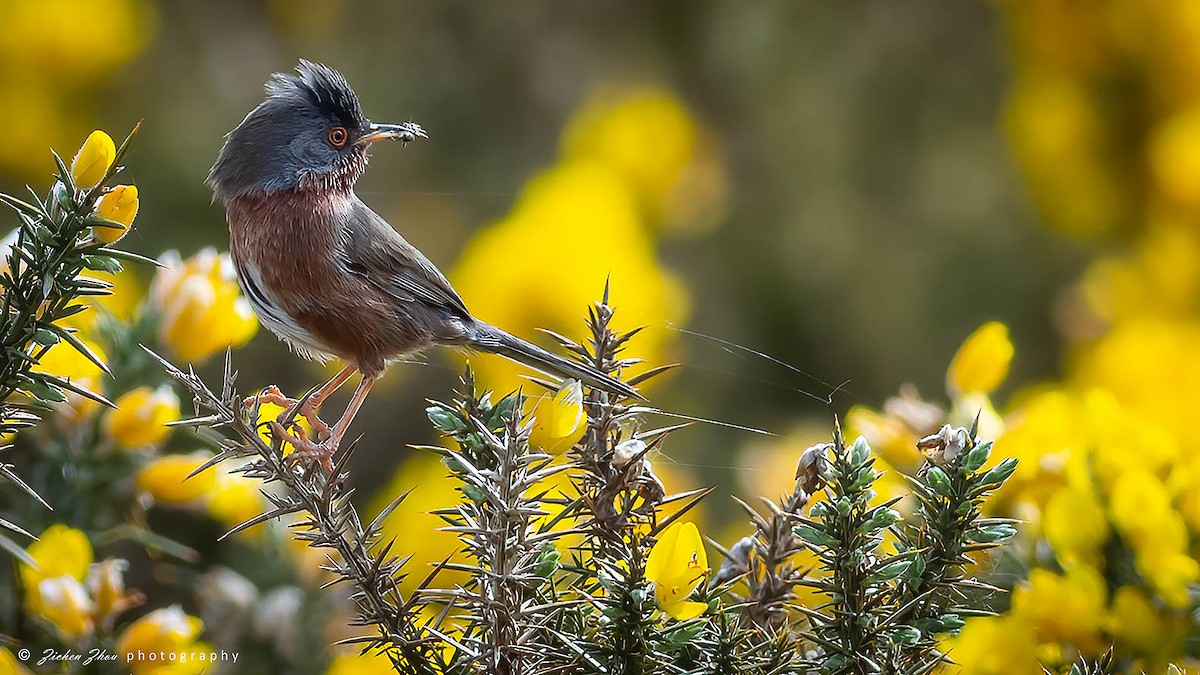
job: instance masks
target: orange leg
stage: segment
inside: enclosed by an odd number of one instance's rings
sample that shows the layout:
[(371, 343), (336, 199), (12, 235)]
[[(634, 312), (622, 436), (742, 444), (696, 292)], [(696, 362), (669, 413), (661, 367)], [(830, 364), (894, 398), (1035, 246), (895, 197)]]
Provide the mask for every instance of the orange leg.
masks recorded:
[(331, 395), (339, 389), (346, 381), (350, 379), (357, 369), (349, 364), (318, 389), (307, 397), (299, 412), (303, 416), (307, 418), (312, 422), (318, 407)]
[(357, 368), (348, 365), (313, 393), (308, 399), (308, 405), (314, 409), (320, 406), (326, 398), (338, 390), (355, 372)]
[(298, 446), (295, 456), (305, 458), (318, 460), (327, 473), (332, 470), (332, 457), (337, 451), (347, 429), (365, 400), (373, 384), (381, 376), (377, 374), (372, 376), (364, 375), (341, 418), (335, 425), (330, 436), (319, 444), (306, 443), (304, 447)]
[(359, 410), (374, 383), (380, 378), (379, 374), (368, 376), (365, 373), (341, 418), (335, 425), (327, 444), (331, 453), (337, 449), (347, 429)]

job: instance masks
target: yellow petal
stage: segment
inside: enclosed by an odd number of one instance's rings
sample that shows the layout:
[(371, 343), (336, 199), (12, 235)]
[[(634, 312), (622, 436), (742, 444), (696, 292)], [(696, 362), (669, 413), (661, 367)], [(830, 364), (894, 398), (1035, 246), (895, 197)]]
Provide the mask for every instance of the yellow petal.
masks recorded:
[(211, 458), (211, 453), (201, 451), (187, 455), (175, 454), (163, 456), (155, 459), (142, 468), (137, 477), (137, 485), (138, 489), (149, 493), (161, 502), (179, 504), (192, 502), (210, 494), (215, 487), (216, 481), (213, 471), (207, 470), (189, 478), (189, 474)]
[(37, 597), (27, 598), (27, 604), (32, 612), (51, 623), (68, 642), (75, 642), (88, 635), (95, 629), (92, 615), (94, 611), (94, 604), (79, 580), (67, 575), (43, 579), (33, 592)]
[(686, 621), (698, 617), (706, 611), (709, 606), (705, 603), (690, 601), (682, 601), (662, 606), (663, 611), (679, 621)]
[[(652, 548), (647, 560), (645, 575), (648, 580), (656, 582), (663, 580), (668, 576), (676, 546), (685, 523), (677, 522), (668, 527), (659, 534), (657, 540)], [(686, 523), (695, 528), (694, 524)]]
[(179, 605), (153, 611), (129, 625), (120, 635), (117, 642), (117, 654), (122, 663), (133, 662), (134, 672), (138, 672), (141, 663), (137, 660), (139, 653), (145, 658), (152, 658), (144, 655), (156, 654), (160, 652), (175, 653), (182, 651), (195, 641), (203, 627), (201, 619), (185, 614)]
[(534, 419), (530, 434), (530, 444), (549, 453), (559, 453), (568, 449), (581, 439), (586, 431), (587, 419), (583, 404), (582, 387), (577, 380), (569, 380), (552, 397), (544, 396), (537, 401), (533, 413)]
[(72, 176), (76, 186), (82, 189), (90, 189), (99, 184), (115, 160), (116, 148), (113, 139), (106, 133), (100, 130), (94, 130), (73, 158), (71, 169)]
[[(214, 487), (207, 501), (207, 508), (212, 516), (230, 528), (237, 526), (261, 514), (266, 507), (260, 488), (261, 482), (243, 474), (230, 472), (227, 466), (220, 464), (213, 468), (217, 476)], [(262, 531), (261, 527), (257, 526), (248, 530), (242, 530), (242, 534), (249, 532)]]
[(213, 249), (205, 249), (185, 261), (172, 251), (162, 257), (163, 268), (158, 270), (150, 292), (151, 300), (160, 313), (159, 337), (181, 360), (198, 362), (230, 346), (237, 347), (249, 340), (257, 332), (258, 322), (248, 302), (241, 296), (228, 255), (218, 253)]
[[(707, 606), (702, 603), (690, 603), (686, 600), (700, 584), (707, 574), (707, 558), (702, 539), (696, 525), (690, 522), (675, 522), (661, 533), (658, 540), (652, 548), (646, 564), (646, 578), (655, 584), (656, 601), (663, 610), (679, 620), (683, 614), (690, 618), (699, 614)], [(700, 612), (692, 613), (696, 608), (690, 605), (700, 605)]]
[(115, 187), (98, 200), (96, 208), (96, 215), (107, 220), (122, 224), (124, 228), (118, 228), (102, 226), (93, 226), (93, 234), (94, 238), (105, 243), (113, 243), (125, 235), (137, 214), (140, 205), (137, 186), (127, 185), (121, 185)]
[(1014, 347), (1010, 340), (1007, 326), (1001, 322), (991, 321), (984, 324), (969, 336), (960, 347), (953, 359), (947, 374), (947, 386), (951, 393), (955, 395), (976, 392), (991, 392), (1002, 383), (1007, 375), (1014, 353)]
[(144, 386), (135, 389), (118, 398), (115, 404), (118, 408), (109, 412), (104, 419), (105, 432), (122, 448), (130, 449), (158, 443), (165, 439), (170, 432), (170, 428), (165, 425), (179, 418), (180, 410), (179, 399), (169, 387), (164, 386), (154, 389)]
[(84, 580), (94, 557), (93, 549), (84, 532), (59, 524), (55, 524), (46, 529), (39, 538), (25, 550), (37, 563), (37, 568), (21, 565), (21, 576), (27, 590), (34, 587), (43, 579), (65, 575), (80, 581)]

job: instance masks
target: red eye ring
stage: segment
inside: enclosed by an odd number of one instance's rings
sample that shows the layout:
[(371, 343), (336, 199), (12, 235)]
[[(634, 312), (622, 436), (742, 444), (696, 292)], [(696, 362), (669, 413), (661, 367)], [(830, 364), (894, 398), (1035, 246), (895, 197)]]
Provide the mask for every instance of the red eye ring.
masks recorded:
[(340, 148), (344, 147), (348, 139), (348, 133), (345, 127), (339, 126), (334, 126), (329, 130), (328, 137), (329, 142), (336, 148)]

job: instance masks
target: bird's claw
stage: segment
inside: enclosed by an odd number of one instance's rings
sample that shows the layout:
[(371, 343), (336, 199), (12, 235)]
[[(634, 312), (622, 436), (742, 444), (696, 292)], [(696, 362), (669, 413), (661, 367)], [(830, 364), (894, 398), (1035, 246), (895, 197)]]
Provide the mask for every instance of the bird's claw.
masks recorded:
[(298, 426), (293, 426), (294, 432), (288, 431), (278, 420), (271, 420), (268, 424), (273, 436), (292, 446), (293, 451), (288, 458), (293, 461), (311, 461), (316, 460), (327, 473), (332, 472), (332, 457), (338, 447), (329, 445), (328, 438), (319, 442), (310, 439), (304, 429)]
[[(332, 432), (329, 426), (317, 416), (316, 406), (311, 398), (300, 400), (288, 397), (275, 385), (269, 385), (259, 394), (245, 399), (244, 405), (248, 408), (262, 402), (272, 403), (285, 409), (273, 422), (272, 431), (276, 426), (281, 430), (285, 429), (281, 420), (293, 420), (297, 415), (305, 419), (311, 428), (315, 438), (322, 442), (330, 437)], [(306, 432), (292, 421), (289, 425), (308, 442)], [(290, 439), (295, 437), (285, 432), (285, 436)]]
[(250, 408), (263, 402), (272, 403), (281, 407), (288, 409), (298, 404), (298, 400), (285, 396), (277, 386), (272, 384), (263, 389), (260, 393), (244, 399), (244, 406)]

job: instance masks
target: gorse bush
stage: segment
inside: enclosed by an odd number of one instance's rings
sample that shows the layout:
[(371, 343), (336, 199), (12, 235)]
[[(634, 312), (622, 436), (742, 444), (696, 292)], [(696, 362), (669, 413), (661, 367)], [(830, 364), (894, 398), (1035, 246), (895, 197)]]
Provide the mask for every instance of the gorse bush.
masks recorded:
[[(436, 511), (462, 542), (462, 561), (439, 561), (411, 596), (400, 593), (401, 577), (413, 573), (400, 541), (381, 537), (380, 523), (405, 495), (365, 526), (349, 500), (348, 448), (329, 474), (288, 454), (286, 432), (259, 436), (260, 399), (242, 400), (228, 363), (218, 394), (195, 375), (166, 366), (195, 397), (200, 414), (179, 424), (225, 431), (220, 452), (195, 470), (228, 460), (244, 459), (237, 472), (283, 487), (269, 510), (234, 529), (300, 513), (294, 536), (314, 547), (332, 550), (326, 569), (354, 589), (355, 622), (374, 630), (355, 639), (391, 660), (399, 672), (444, 673), (855, 672), (928, 673), (943, 661), (937, 639), (962, 627), (964, 615), (980, 612), (968, 599), (988, 586), (963, 573), (972, 553), (993, 547), (1015, 535), (1012, 520), (981, 517), (981, 502), (1011, 475), (1016, 463), (1010, 460), (985, 470), (991, 443), (978, 443), (968, 430), (950, 428), (923, 442), (930, 462), (912, 481), (916, 505), (911, 521), (892, 508), (899, 498), (878, 502), (873, 486), (879, 475), (865, 438), (847, 445), (837, 433), (831, 443), (811, 447), (799, 460), (795, 491), (780, 504), (767, 501), (768, 517), (747, 506), (751, 534), (730, 549), (717, 574), (710, 573), (705, 544), (688, 514), (708, 490), (671, 494), (654, 473), (651, 452), (670, 430), (631, 433), (640, 409), (572, 382), (541, 396), (533, 406), (521, 392), (498, 399), (478, 389), (469, 371), (454, 402), (433, 404), (426, 413), (450, 444), (424, 449), (441, 456), (460, 499)], [(618, 375), (630, 364), (619, 355), (630, 334), (612, 330), (613, 309), (604, 299), (590, 310), (590, 345), (564, 345), (603, 371)], [(795, 603), (795, 587), (814, 587), (825, 601), (812, 607)], [(802, 550), (812, 551), (819, 562), (812, 570), (796, 570), (791, 559)], [(447, 587), (438, 582), (443, 569), (463, 573), (468, 581)], [(271, 428), (284, 431), (296, 423), (295, 410), (287, 410)]]
[[(792, 493), (747, 509), (746, 537), (726, 548), (706, 544), (692, 515), (708, 489), (673, 493), (655, 472), (656, 448), (675, 428), (639, 431), (646, 408), (568, 383), (496, 397), (467, 373), (454, 401), (430, 405), (427, 417), (448, 443), (420, 450), (440, 457), (458, 497), (434, 511), (461, 542), (461, 556), (439, 561), (410, 561), (403, 541), (383, 535), (382, 523), (406, 495), (365, 523), (352, 501), (351, 446), (336, 456), (331, 472), (292, 452), (290, 440), (322, 422), (300, 417), (274, 389), (242, 398), (229, 352), (217, 387), (171, 361), (199, 361), (254, 334), (254, 323), (218, 255), (207, 251), (187, 261), (165, 254), (145, 297), (130, 287), (120, 261), (155, 262), (112, 248), (135, 219), (139, 198), (134, 186), (107, 187), (127, 147), (97, 131), (68, 166), (63, 160), (49, 196), (29, 202), (5, 196), (20, 222), (4, 260), (4, 433), (21, 431), (5, 465), (3, 544), (13, 559), (0, 626), (10, 641), (2, 656), (13, 670), (92, 669), (143, 672), (197, 672), (215, 667), (273, 669), (306, 653), (319, 657), (328, 638), (301, 613), (306, 602), (347, 608), (346, 623), (364, 628), (344, 638), (400, 672), (457, 673), (642, 672), (929, 672), (944, 660), (939, 641), (984, 607), (974, 599), (991, 588), (967, 572), (972, 556), (1013, 536), (1012, 521), (981, 516), (980, 505), (1013, 471), (1012, 461), (985, 468), (991, 446), (960, 427), (923, 441), (928, 461), (911, 479), (913, 507), (908, 515), (876, 494), (877, 460), (863, 437), (847, 444), (839, 435), (802, 453)], [(590, 309), (586, 345), (563, 339), (563, 348), (605, 372), (622, 376), (635, 364), (621, 354), (636, 332), (619, 332), (607, 295)], [(229, 530), (207, 534), (179, 530), (170, 515), (177, 510), (206, 513)], [(179, 397), (163, 379), (168, 375), (192, 397), (197, 414), (181, 420)], [(217, 540), (241, 540), (235, 555), (212, 548)], [(263, 563), (283, 557), (292, 563), (274, 576)], [(637, 384), (668, 370), (653, 367), (627, 381)], [(238, 622), (259, 626), (249, 640), (237, 633)], [(409, 574), (422, 579), (410, 593), (400, 589)], [(820, 602), (800, 602), (801, 587)], [(94, 655), (87, 666), (69, 654)]]

